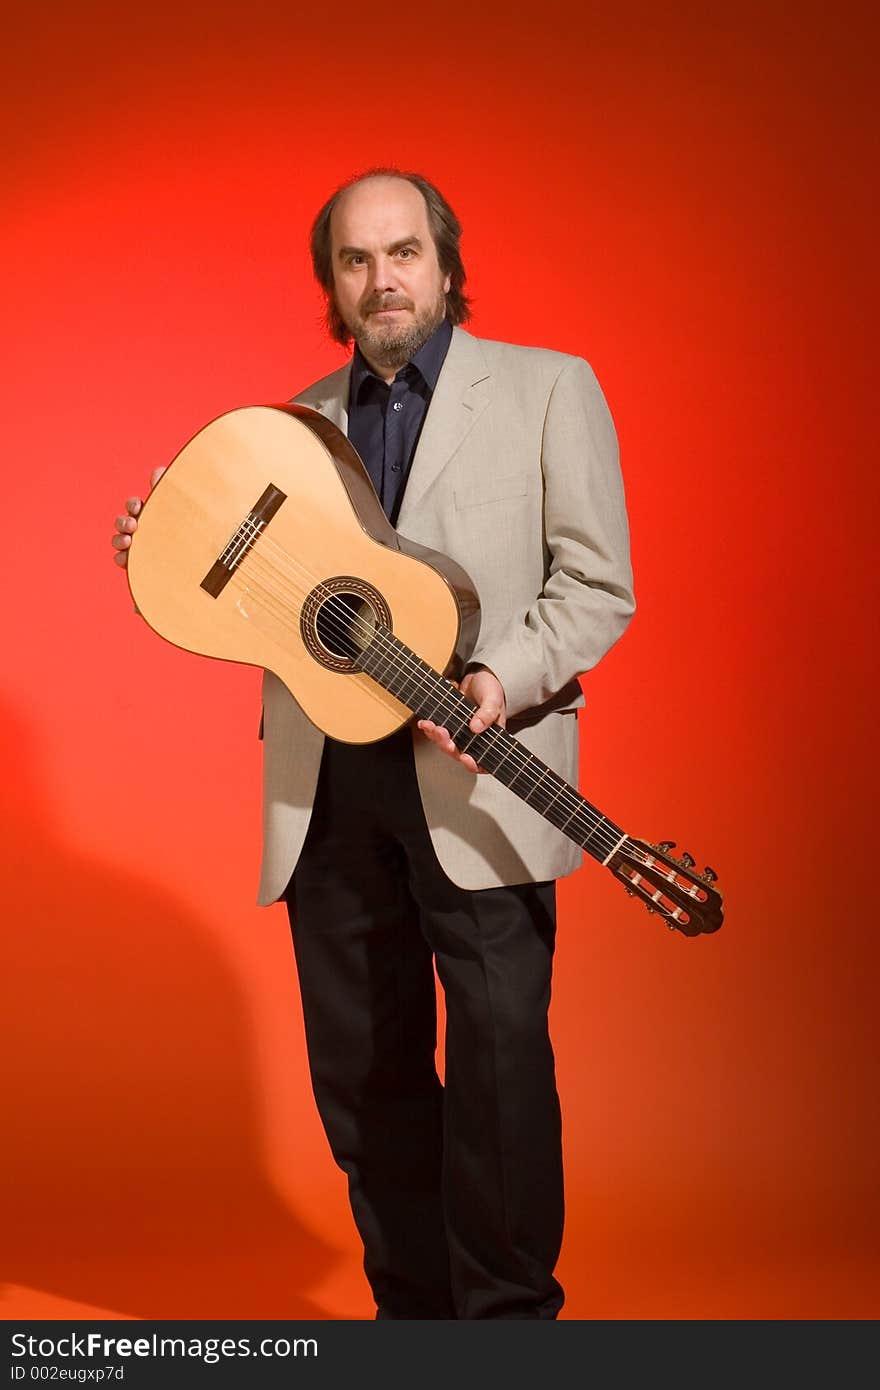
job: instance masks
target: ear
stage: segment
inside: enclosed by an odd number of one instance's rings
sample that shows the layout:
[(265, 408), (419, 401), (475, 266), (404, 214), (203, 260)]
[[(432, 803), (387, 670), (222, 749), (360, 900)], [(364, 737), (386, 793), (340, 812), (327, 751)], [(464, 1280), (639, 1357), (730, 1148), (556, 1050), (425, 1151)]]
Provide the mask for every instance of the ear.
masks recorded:
[(447, 274), (444, 281), (444, 294), (448, 294), (451, 286), (451, 276)]

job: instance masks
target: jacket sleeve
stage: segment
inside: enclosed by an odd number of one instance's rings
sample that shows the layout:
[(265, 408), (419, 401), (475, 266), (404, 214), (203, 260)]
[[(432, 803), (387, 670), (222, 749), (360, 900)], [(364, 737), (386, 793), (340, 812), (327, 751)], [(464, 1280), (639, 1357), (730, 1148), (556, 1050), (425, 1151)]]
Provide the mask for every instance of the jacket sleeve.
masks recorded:
[(544, 498), (545, 581), (541, 592), (525, 613), (512, 614), (509, 624), (483, 643), (479, 638), (470, 663), (487, 666), (504, 687), (508, 716), (544, 703), (579, 675), (594, 667), (625, 630), (635, 610), (629, 548), (629, 532), (616, 433), (610, 413), (593, 371), (584, 360), (569, 357), (553, 385), (546, 408), (541, 449)]

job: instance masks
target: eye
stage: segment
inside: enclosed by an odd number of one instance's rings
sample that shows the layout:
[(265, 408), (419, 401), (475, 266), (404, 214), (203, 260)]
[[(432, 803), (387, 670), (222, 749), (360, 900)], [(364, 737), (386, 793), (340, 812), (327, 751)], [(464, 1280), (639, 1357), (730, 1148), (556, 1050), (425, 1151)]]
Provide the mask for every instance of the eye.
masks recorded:
[(398, 254), (401, 258), (410, 259), (415, 255), (414, 249), (409, 247), (404, 247), (399, 250)]

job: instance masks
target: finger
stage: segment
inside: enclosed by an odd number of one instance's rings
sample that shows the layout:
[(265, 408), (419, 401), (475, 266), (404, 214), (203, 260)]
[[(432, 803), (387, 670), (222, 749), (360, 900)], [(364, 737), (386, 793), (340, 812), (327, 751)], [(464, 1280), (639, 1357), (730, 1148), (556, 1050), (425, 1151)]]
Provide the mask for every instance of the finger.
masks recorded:
[(444, 728), (435, 726), (434, 730), (429, 736), (445, 751), (449, 753), (458, 753), (457, 748), (449, 732)]
[(124, 533), (131, 533), (137, 528), (137, 522), (135, 518), (130, 516), (118, 516), (114, 522), (118, 531)]
[(436, 740), (438, 736), (444, 738), (448, 738), (448, 732), (445, 728), (436, 725), (432, 720), (418, 720), (417, 727), (428, 736)]
[(111, 545), (118, 550), (127, 549), (131, 546), (131, 538), (129, 535), (116, 533), (111, 538)]
[(127, 562), (128, 556), (127, 551), (119, 551), (113, 556), (114, 561), (119, 565), (124, 567), (127, 566)]
[(471, 770), (477, 772), (483, 772), (487, 770), (479, 767), (470, 755), (461, 753), (451, 737), (446, 730), (435, 725), (432, 721), (421, 720), (417, 722), (417, 727), (430, 739), (445, 751), (455, 755), (457, 759)]
[(446, 729), (434, 725), (432, 721), (418, 721), (417, 726), (427, 737), (446, 753), (458, 755), (457, 747)]
[(495, 722), (501, 714), (502, 705), (495, 699), (490, 699), (481, 704), (470, 720), (469, 727), (475, 733), (481, 732)]
[(151, 490), (154, 488), (166, 470), (166, 467), (162, 466), (153, 470), (150, 476), (150, 486)]
[(133, 497), (128, 499), (125, 504), (126, 510), (132, 517), (136, 517), (140, 513), (142, 506), (141, 498)]

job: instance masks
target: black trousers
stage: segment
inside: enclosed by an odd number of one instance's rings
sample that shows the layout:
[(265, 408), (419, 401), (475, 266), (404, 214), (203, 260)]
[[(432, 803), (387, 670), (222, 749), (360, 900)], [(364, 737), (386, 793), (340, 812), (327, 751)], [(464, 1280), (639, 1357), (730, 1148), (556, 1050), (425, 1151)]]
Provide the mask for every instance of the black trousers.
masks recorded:
[[(356, 746), (327, 741), (307, 840), (286, 894), (299, 976), (311, 1076), (316, 1102), (335, 1160), (347, 1175), (351, 1207), (364, 1247), (364, 1266), (381, 1318), (556, 1318), (564, 1298), (553, 1272), (561, 1244), (563, 1211), (560, 1111), (547, 1021), (555, 931), (555, 886), (551, 881), (469, 892), (454, 885), (440, 869), (427, 829), (416, 780), (411, 733), (407, 729), (374, 745)], [(444, 1085), (437, 1076), (434, 962), (445, 993), (446, 1041)]]

